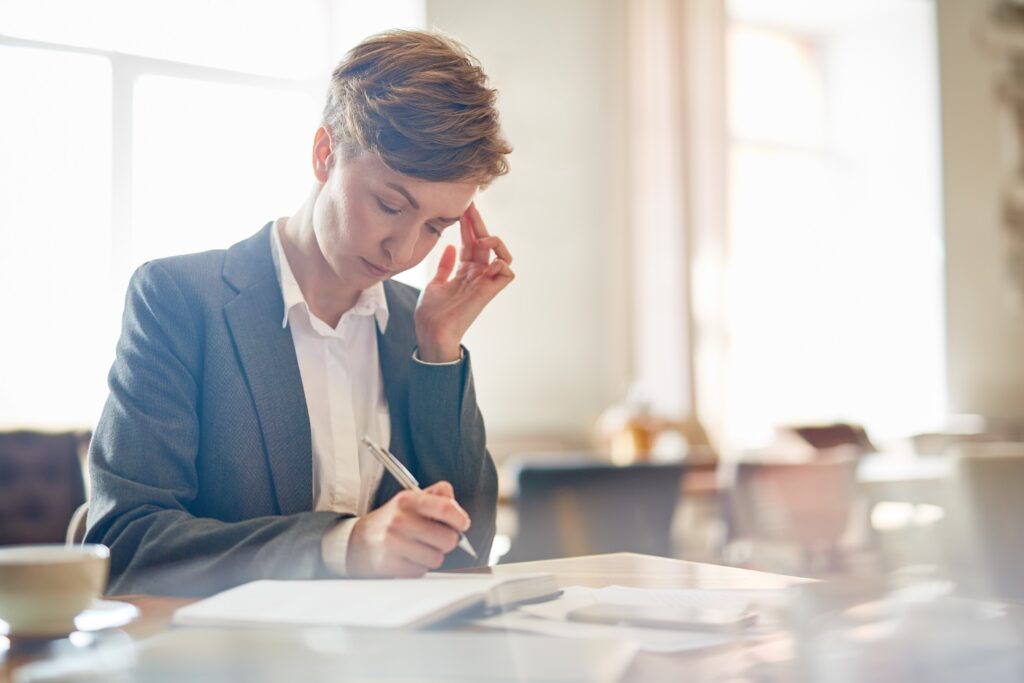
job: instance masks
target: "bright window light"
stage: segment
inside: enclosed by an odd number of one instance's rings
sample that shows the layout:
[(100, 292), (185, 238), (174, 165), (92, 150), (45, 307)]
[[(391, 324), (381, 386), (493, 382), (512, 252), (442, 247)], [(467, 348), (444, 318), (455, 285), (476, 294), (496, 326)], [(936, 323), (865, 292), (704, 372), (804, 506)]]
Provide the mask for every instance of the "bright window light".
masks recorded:
[(0, 4), (0, 34), (16, 37), (211, 67), (286, 78), (309, 79), (319, 78), (331, 59), (329, 48), (330, 3), (319, 0), (178, 0), (172, 2), (122, 0), (3, 0)]
[(111, 176), (111, 69), (107, 60), (91, 56), (0, 46), (0, 92), (6, 93), (0, 113), (0, 301), (3, 314), (3, 352), (0, 357), (0, 425), (24, 424), (73, 425), (98, 417), (98, 407), (106, 393), (105, 376), (113, 356), (112, 337), (120, 314), (112, 283)]
[(313, 186), (309, 156), (329, 73), (338, 59), (360, 37), (389, 28), (422, 26), (425, 22), (424, 0), (360, 3), (349, 0), (181, 0), (172, 4), (123, 0), (0, 0), (0, 145), (0, 308), (4, 313), (4, 351), (0, 358), (0, 428), (93, 427), (107, 393), (106, 376), (113, 358), (128, 275), (146, 259), (227, 246), (298, 207)]
[(314, 132), (319, 124), (319, 101), (304, 93), (145, 75), (135, 85), (133, 157), (132, 266), (163, 256), (225, 247), (250, 235), (266, 223), (291, 212), (299, 206), (314, 185), (309, 159)]
[(730, 30), (729, 76), (730, 126), (735, 137), (778, 144), (817, 146), (824, 141), (825, 127), (823, 83), (817, 51), (813, 42), (779, 31), (739, 25)]
[(876, 4), (863, 16), (841, 15), (822, 32), (788, 29), (779, 21), (764, 29), (737, 17), (729, 35), (730, 153), (726, 330), (725, 433), (730, 446), (740, 448), (771, 442), (777, 424), (842, 420), (864, 423), (872, 434), (882, 438), (931, 429), (942, 422), (946, 409), (938, 102), (933, 9), (927, 3), (893, 2), (884, 12)]

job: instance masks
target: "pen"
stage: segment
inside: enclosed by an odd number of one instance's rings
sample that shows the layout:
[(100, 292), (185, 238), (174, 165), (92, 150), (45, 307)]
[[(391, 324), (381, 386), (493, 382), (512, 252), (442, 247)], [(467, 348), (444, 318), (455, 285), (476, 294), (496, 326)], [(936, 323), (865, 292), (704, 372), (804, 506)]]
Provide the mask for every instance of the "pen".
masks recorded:
[[(419, 491), (421, 487), (415, 478), (401, 462), (391, 453), (386, 449), (376, 444), (369, 436), (364, 434), (362, 441), (368, 448), (371, 453), (399, 483), (404, 489)], [(475, 559), (479, 559), (477, 553), (464, 533), (459, 532), (459, 547)]]

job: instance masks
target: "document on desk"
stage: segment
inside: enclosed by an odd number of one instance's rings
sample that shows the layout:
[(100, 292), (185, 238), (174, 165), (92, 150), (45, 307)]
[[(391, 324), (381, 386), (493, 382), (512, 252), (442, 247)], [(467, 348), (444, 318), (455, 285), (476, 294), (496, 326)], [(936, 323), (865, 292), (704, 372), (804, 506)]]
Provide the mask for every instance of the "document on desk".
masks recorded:
[(511, 612), (475, 621), (482, 626), (571, 638), (599, 638), (634, 641), (643, 651), (668, 653), (701, 649), (768, 635), (778, 629), (770, 623), (736, 632), (721, 633), (686, 630), (672, 630), (622, 625), (581, 623), (567, 620), (570, 612), (593, 604), (670, 605), (692, 607), (708, 607), (738, 611), (752, 608), (767, 612), (784, 600), (784, 591), (760, 590), (730, 590), (680, 589), (658, 590), (612, 586), (600, 589), (568, 587), (558, 599), (542, 603), (522, 606)]
[(421, 579), (354, 579), (294, 581), (263, 580), (245, 584), (184, 607), (174, 613), (173, 624), (185, 626), (341, 626), (387, 628), (417, 628), (440, 620), (475, 606), (496, 607), (504, 603), (536, 598), (557, 592), (557, 583), (549, 573), (512, 576), (429, 574)]

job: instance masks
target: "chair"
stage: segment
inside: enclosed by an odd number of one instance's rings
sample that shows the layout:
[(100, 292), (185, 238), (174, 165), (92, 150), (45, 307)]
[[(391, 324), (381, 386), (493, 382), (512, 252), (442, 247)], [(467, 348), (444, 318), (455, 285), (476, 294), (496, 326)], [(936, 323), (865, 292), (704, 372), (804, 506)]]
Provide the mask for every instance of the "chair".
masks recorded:
[(679, 496), (684, 467), (679, 464), (641, 464), (622, 466), (579, 462), (574, 464), (524, 465), (518, 474), (518, 532), (503, 562), (515, 562), (614, 552), (632, 552), (668, 556), (672, 555), (671, 524)]
[(74, 511), (86, 500), (85, 488), (81, 465), (81, 455), (88, 436), (80, 432), (49, 433), (24, 430), (0, 433), (0, 545), (36, 543), (61, 543), (65, 541), (66, 531)]
[(877, 448), (871, 441), (864, 427), (858, 424), (846, 423), (835, 423), (831, 424), (803, 425), (791, 425), (780, 428), (781, 433), (791, 433), (810, 446), (818, 451), (824, 451), (845, 446), (856, 450), (858, 455), (877, 452)]
[(801, 571), (808, 574), (836, 571), (844, 567), (839, 545), (849, 525), (855, 495), (857, 459), (847, 455), (797, 463), (741, 462), (735, 464), (734, 481), (726, 496), (725, 514), (729, 528), (730, 539), (773, 543), (791, 546), (799, 552), (802, 562)]

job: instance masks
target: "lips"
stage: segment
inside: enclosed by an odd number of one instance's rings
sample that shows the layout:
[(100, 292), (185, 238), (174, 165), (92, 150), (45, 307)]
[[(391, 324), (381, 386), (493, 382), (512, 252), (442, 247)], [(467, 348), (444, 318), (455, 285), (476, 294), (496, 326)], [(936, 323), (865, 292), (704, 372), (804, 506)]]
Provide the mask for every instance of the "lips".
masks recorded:
[(387, 277), (390, 273), (389, 269), (382, 268), (365, 259), (361, 258), (361, 260), (369, 273), (375, 277), (382, 278)]

